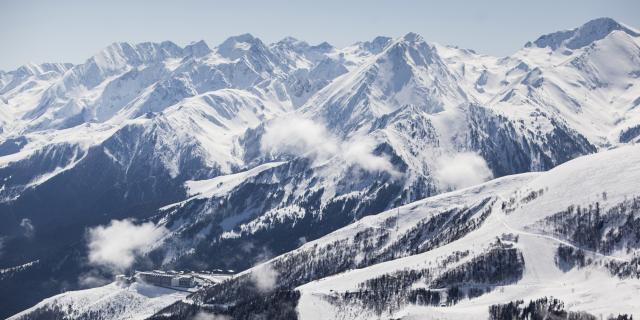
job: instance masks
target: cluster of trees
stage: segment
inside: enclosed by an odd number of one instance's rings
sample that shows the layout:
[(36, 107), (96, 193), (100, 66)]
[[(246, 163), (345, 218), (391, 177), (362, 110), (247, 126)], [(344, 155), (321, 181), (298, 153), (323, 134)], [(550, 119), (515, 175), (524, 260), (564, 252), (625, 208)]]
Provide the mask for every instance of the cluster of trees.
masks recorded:
[[(493, 305), (489, 307), (490, 320), (544, 320), (548, 319), (561, 320), (596, 320), (600, 319), (595, 316), (585, 312), (566, 311), (564, 304), (561, 300), (556, 299), (552, 297), (543, 297), (525, 304), (523, 300), (512, 301), (508, 303), (504, 304)], [(611, 316), (606, 319), (610, 320), (632, 320), (634, 317), (624, 314), (623, 315)]]
[(437, 264), (439, 268), (443, 269), (447, 267), (447, 266), (457, 262), (468, 256), (469, 256), (470, 252), (469, 250), (460, 251), (456, 250), (458, 251), (453, 251), (453, 252), (443, 259), (441, 259), (437, 260)]
[(369, 260), (375, 251), (384, 244), (385, 240), (388, 236), (388, 231), (383, 229), (368, 228), (359, 232), (353, 240), (346, 238), (333, 241), (326, 244), (317, 244), (307, 250), (300, 250), (292, 252), (281, 257), (273, 262), (274, 269), (278, 271), (281, 276), (279, 284), (286, 285), (299, 285), (317, 279), (361, 266), (365, 266), (371, 263)]
[(625, 129), (620, 132), (619, 138), (620, 142), (625, 143), (629, 142), (639, 137), (640, 135), (640, 125), (635, 126), (631, 127)]
[(54, 304), (50, 305), (46, 305), (38, 308), (32, 311), (27, 314), (17, 318), (19, 320), (32, 320), (36, 319), (41, 320), (91, 320), (112, 319), (126, 312), (128, 310), (125, 306), (117, 304), (110, 305), (98, 310), (94, 309), (83, 312), (80, 312), (69, 305), (65, 307), (58, 304)]
[(478, 203), (454, 216), (452, 218), (439, 233), (437, 237), (433, 237), (429, 239), (424, 243), (419, 245), (418, 253), (422, 253), (452, 242), (461, 238), (480, 227), (482, 224), (491, 213), (492, 207), (496, 200), (494, 197), (489, 197), (482, 200)]
[(393, 259), (400, 257), (422, 253), (457, 240), (479, 227), (489, 215), (491, 211), (491, 207), (495, 200), (494, 198), (488, 197), (470, 207), (456, 208), (448, 210), (428, 218), (423, 219), (416, 223), (414, 227), (410, 229), (401, 236), (399, 240), (389, 246), (373, 260), (377, 263)]
[(411, 228), (407, 231), (395, 242), (389, 245), (386, 250), (378, 255), (375, 260), (382, 261), (392, 259), (395, 257), (400, 257), (420, 253), (420, 246), (431, 239), (440, 235), (446, 223), (454, 216), (459, 214), (467, 208), (460, 209), (454, 208), (420, 220)]
[(511, 213), (517, 209), (519, 205), (525, 204), (532, 201), (536, 199), (544, 194), (545, 189), (541, 189), (537, 190), (533, 190), (526, 194), (518, 200), (518, 196), (521, 191), (516, 191), (509, 199), (508, 201), (503, 201), (501, 205), (501, 209), (507, 214)]
[(418, 288), (410, 291), (408, 295), (408, 300), (411, 304), (420, 305), (439, 305), (441, 300), (441, 296), (440, 292), (424, 288)]
[(457, 267), (443, 273), (432, 281), (431, 286), (435, 288), (443, 288), (456, 285), (460, 286), (474, 284), (485, 284), (496, 285), (516, 282), (522, 278), (524, 270), (524, 261), (521, 253), (514, 247), (500, 243), (487, 252)]
[(182, 320), (199, 318), (214, 319), (255, 320), (260, 319), (287, 320), (293, 320), (298, 319), (296, 309), (297, 304), (300, 297), (300, 292), (295, 290), (277, 290), (246, 299), (242, 299), (233, 304), (227, 305), (199, 305), (180, 302), (152, 316), (149, 320)]
[(452, 305), (463, 299), (477, 297), (493, 289), (494, 285), (514, 282), (522, 277), (524, 266), (522, 255), (517, 249), (511, 246), (497, 242), (486, 252), (444, 272), (439, 271), (469, 255), (468, 251), (454, 252), (451, 256), (432, 268), (401, 270), (370, 279), (359, 284), (357, 292), (345, 292), (329, 301), (335, 304), (356, 304), (380, 314), (398, 309), (406, 304), (431, 305)]
[(640, 278), (640, 256), (635, 256), (628, 262), (624, 261), (610, 260), (605, 263), (605, 267), (609, 270), (611, 274), (617, 276), (621, 278)]
[[(366, 309), (372, 310), (377, 314), (381, 314), (386, 311), (396, 310), (406, 303), (411, 296), (415, 299), (419, 299), (414, 295), (410, 294), (412, 285), (419, 281), (426, 281), (430, 276), (430, 271), (426, 269), (418, 270), (401, 270), (393, 273), (370, 279), (358, 285), (358, 290), (354, 291), (347, 291), (343, 293), (328, 297), (327, 300), (333, 304), (338, 306), (343, 305), (358, 305)], [(438, 296), (439, 300), (439, 293), (433, 293)]]
[(530, 192), (520, 199), (520, 203), (523, 204), (530, 202), (543, 195), (545, 190), (543, 189), (536, 190), (534, 190)]
[(626, 261), (610, 259), (604, 259), (604, 261), (595, 261), (591, 258), (586, 256), (584, 250), (570, 246), (560, 245), (557, 250), (556, 257), (556, 263), (561, 269), (566, 271), (576, 267), (582, 268), (589, 265), (596, 264), (603, 266), (614, 276), (622, 278), (640, 278), (640, 256), (633, 256), (630, 261)]
[(556, 265), (560, 267), (562, 270), (567, 271), (575, 267), (581, 268), (586, 266), (592, 264), (593, 260), (585, 256), (584, 250), (570, 246), (565, 245), (561, 244), (557, 249), (556, 256)]
[(631, 252), (640, 248), (640, 204), (640, 197), (636, 197), (622, 202), (603, 213), (599, 201), (587, 207), (572, 206), (545, 219), (546, 225), (551, 227), (553, 232), (569, 239), (578, 246), (606, 254), (621, 249)]
[[(494, 199), (487, 198), (470, 207), (451, 209), (419, 221), (415, 226), (404, 233), (398, 240), (388, 245), (390, 237), (391, 228), (366, 228), (356, 233), (352, 239), (341, 239), (324, 245), (316, 245), (309, 250), (292, 252), (274, 262), (275, 269), (282, 271), (283, 282), (301, 284), (309, 281), (355, 268), (360, 268), (401, 257), (424, 252), (458, 239), (478, 228), (490, 213), (490, 209)], [(395, 217), (390, 217), (383, 225), (395, 225)]]
[(25, 316), (18, 317), (18, 320), (38, 319), (43, 320), (70, 320), (67, 314), (63, 311), (61, 307), (57, 305), (50, 306), (46, 306), (38, 308), (34, 310)]

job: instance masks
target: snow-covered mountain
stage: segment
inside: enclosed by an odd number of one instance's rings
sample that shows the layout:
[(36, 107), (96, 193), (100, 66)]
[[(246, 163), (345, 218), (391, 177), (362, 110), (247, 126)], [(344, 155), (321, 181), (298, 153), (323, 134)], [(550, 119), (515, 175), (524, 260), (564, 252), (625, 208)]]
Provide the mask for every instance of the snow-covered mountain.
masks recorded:
[[(179, 302), (157, 314), (152, 319), (186, 319), (199, 312), (229, 315), (242, 318), (263, 315), (285, 315), (289, 307), (301, 319), (500, 319), (496, 313), (500, 305), (519, 300), (530, 302), (550, 295), (564, 303), (566, 312), (584, 312), (597, 316), (624, 313), (635, 316), (640, 313), (638, 298), (640, 281), (639, 198), (637, 182), (640, 178), (640, 146), (627, 146), (572, 160), (547, 172), (519, 174), (496, 179), (480, 185), (425, 199), (363, 219), (239, 274), (229, 281), (194, 294), (187, 302)], [(257, 289), (260, 277), (274, 277), (273, 287), (265, 292)], [(519, 319), (516, 315), (503, 315), (505, 319)]]
[(589, 22), (578, 28), (542, 36), (533, 42), (527, 43), (524, 48), (510, 57), (500, 58), (481, 56), (467, 50), (440, 47), (447, 61), (454, 65), (460, 80), (465, 83), (467, 92), (472, 92), (482, 103), (515, 120), (533, 124), (544, 133), (554, 127), (548, 125), (548, 117), (561, 119), (596, 146), (606, 146), (638, 139), (635, 134), (638, 120), (638, 64), (639, 58), (638, 31), (607, 18), (601, 18)]
[[(577, 28), (540, 37), (511, 56), (499, 58), (428, 42), (414, 32), (395, 39), (380, 37), (339, 49), (325, 42), (315, 46), (290, 37), (268, 45), (248, 33), (230, 38), (214, 48), (201, 41), (182, 47), (172, 43), (114, 43), (81, 64), (33, 64), (0, 74), (0, 230), (3, 255), (0, 268), (8, 270), (0, 279), (0, 315), (10, 315), (64, 289), (77, 288), (78, 275), (87, 271), (85, 229), (126, 217), (151, 222), (170, 231), (146, 256), (153, 267), (186, 269), (217, 268), (243, 270), (264, 259), (287, 252), (365, 217), (411, 202), (501, 176), (549, 169), (580, 156), (640, 140), (640, 32), (604, 17)], [(379, 253), (388, 257), (408, 252)]]
[[(529, 300), (538, 303), (540, 308), (527, 311), (542, 316), (551, 312), (563, 320), (570, 314), (576, 319), (622, 314), (637, 315), (640, 311), (636, 298), (640, 292), (640, 227), (638, 181), (640, 177), (640, 145), (622, 147), (575, 159), (546, 172), (527, 173), (503, 177), (475, 186), (424, 199), (365, 218), (236, 275), (231, 278), (184, 298), (160, 295), (165, 306), (150, 319), (191, 319), (195, 316), (210, 317), (228, 315), (235, 319), (251, 319), (259, 316), (275, 319), (518, 319)], [(118, 319), (127, 310), (127, 317), (149, 316), (148, 309), (140, 308), (139, 298), (127, 301), (119, 296), (140, 290), (137, 284), (119, 290), (113, 285), (64, 294), (49, 299), (16, 317), (23, 320), (44, 315), (82, 314), (87, 317), (92, 309), (102, 319)], [(116, 296), (89, 308), (81, 302), (107, 290), (118, 292)], [(515, 314), (503, 313), (512, 310), (503, 306), (521, 300), (525, 302)], [(121, 303), (121, 308), (103, 308), (102, 303)]]
[(77, 319), (120, 319), (124, 320), (145, 319), (171, 304), (187, 297), (189, 293), (142, 283), (136, 283), (126, 286), (115, 283), (104, 286), (76, 291), (70, 291), (44, 300), (39, 304), (10, 318), (13, 319), (45, 318), (59, 313), (68, 318)]

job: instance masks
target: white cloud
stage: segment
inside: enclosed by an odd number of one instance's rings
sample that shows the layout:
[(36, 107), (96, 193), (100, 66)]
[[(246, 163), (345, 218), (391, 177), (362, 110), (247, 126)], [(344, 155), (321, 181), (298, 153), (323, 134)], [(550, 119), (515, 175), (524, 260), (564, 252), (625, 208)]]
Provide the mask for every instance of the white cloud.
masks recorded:
[(448, 189), (458, 189), (482, 183), (492, 178), (492, 173), (485, 161), (481, 156), (471, 152), (466, 152), (448, 156), (443, 156), (437, 161), (435, 173), (435, 177), (441, 187)]
[(323, 124), (295, 116), (290, 116), (274, 120), (266, 128), (261, 140), (261, 148), (262, 152), (283, 153), (307, 157), (321, 162), (337, 156), (350, 165), (356, 165), (367, 171), (386, 171), (394, 175), (398, 174), (387, 158), (374, 155), (372, 152), (376, 146), (375, 140), (370, 136), (355, 136), (346, 141), (340, 139), (329, 132)]
[(300, 156), (308, 156), (322, 161), (332, 157), (338, 152), (340, 141), (331, 135), (329, 133), (324, 126), (308, 119), (293, 116), (276, 119), (265, 128), (265, 133), (261, 139), (261, 149), (265, 152), (285, 153)]
[(168, 233), (167, 229), (163, 227), (157, 227), (151, 222), (136, 225), (130, 220), (112, 220), (108, 226), (99, 226), (88, 230), (88, 238), (89, 262), (94, 265), (108, 268), (114, 271), (121, 272), (125, 270), (131, 266), (137, 256), (144, 253), (155, 243)]
[(201, 311), (196, 314), (192, 319), (193, 320), (231, 320), (232, 318), (228, 316), (224, 315), (218, 315), (210, 313), (203, 312)]
[(253, 243), (251, 242), (243, 242), (240, 247), (242, 251), (246, 253), (250, 253), (254, 248), (255, 247)]
[(358, 136), (350, 139), (341, 146), (343, 158), (350, 164), (355, 164), (368, 171), (385, 171), (394, 175), (400, 174), (393, 168), (393, 166), (387, 158), (374, 155), (372, 152), (376, 146), (375, 140), (370, 136), (364, 136), (362, 137)]
[(78, 279), (79, 285), (83, 288), (91, 288), (105, 285), (113, 281), (111, 278), (107, 278), (99, 273), (92, 270), (87, 273), (81, 274)]
[(278, 275), (277, 271), (272, 268), (269, 264), (263, 264), (253, 269), (250, 275), (251, 279), (259, 290), (265, 292), (270, 291), (274, 289), (276, 285)]
[(35, 229), (30, 219), (26, 218), (23, 218), (21, 221), (20, 225), (23, 229), (23, 233), (26, 237), (30, 238), (34, 236), (35, 230)]

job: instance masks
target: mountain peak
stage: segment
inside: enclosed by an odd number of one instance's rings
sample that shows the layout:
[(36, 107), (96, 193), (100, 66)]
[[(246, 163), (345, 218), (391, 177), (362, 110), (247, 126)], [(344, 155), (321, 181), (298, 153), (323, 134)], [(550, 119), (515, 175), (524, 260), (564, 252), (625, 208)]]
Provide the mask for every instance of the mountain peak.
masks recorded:
[(329, 51), (334, 48), (331, 44), (325, 41), (317, 45), (312, 46), (311, 48), (317, 50), (325, 51)]
[(374, 54), (380, 53), (393, 39), (389, 37), (383, 36), (377, 36), (372, 40), (358, 43), (362, 48)]
[(310, 47), (308, 43), (306, 42), (290, 36), (288, 36), (276, 42), (271, 44), (270, 47), (273, 48), (288, 48), (294, 50), (304, 50)]
[(532, 43), (530, 42), (525, 45), (525, 47), (531, 47), (534, 45), (540, 48), (549, 47), (554, 50), (563, 46), (570, 49), (579, 49), (605, 37), (612, 32), (617, 30), (622, 31), (634, 37), (640, 36), (639, 32), (624, 25), (611, 18), (604, 17), (592, 20), (575, 29), (560, 31), (544, 35), (540, 37)]
[(288, 44), (292, 45), (303, 42), (303, 43), (305, 42), (291, 36), (287, 36), (285, 37), (276, 43)]
[(265, 47), (261, 40), (248, 33), (247, 33), (236, 36), (233, 36), (224, 41), (223, 43), (218, 46), (217, 50), (220, 55), (224, 57), (232, 59), (236, 59), (242, 55), (253, 47)]
[(190, 44), (184, 47), (184, 53), (191, 56), (198, 57), (204, 56), (208, 54), (212, 51), (203, 39), (199, 41), (190, 43)]
[(388, 42), (392, 40), (392, 38), (391, 37), (383, 36), (376, 36), (371, 42), (371, 43), (376, 44), (387, 44)]
[(413, 32), (409, 32), (402, 37), (403, 40), (410, 42), (420, 42), (425, 40), (418, 34)]
[(257, 39), (259, 42), (258, 38), (254, 37), (252, 34), (248, 33), (244, 33), (236, 36), (232, 36), (225, 40), (220, 46), (231, 43), (254, 43)]

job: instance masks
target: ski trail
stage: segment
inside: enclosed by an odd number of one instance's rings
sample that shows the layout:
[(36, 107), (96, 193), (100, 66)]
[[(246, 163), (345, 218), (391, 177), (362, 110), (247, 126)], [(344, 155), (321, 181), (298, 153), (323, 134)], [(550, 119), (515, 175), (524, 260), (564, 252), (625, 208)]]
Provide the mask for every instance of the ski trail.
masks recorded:
[(522, 235), (547, 239), (557, 242), (561, 244), (575, 248), (599, 257), (611, 259), (626, 262), (630, 262), (630, 260), (626, 258), (607, 255), (591, 250), (580, 247), (573, 244), (567, 241), (551, 236), (551, 235), (535, 233), (517, 229), (508, 224), (504, 218), (505, 214), (501, 211), (498, 215), (498, 217), (503, 226), (510, 230), (511, 232)]

